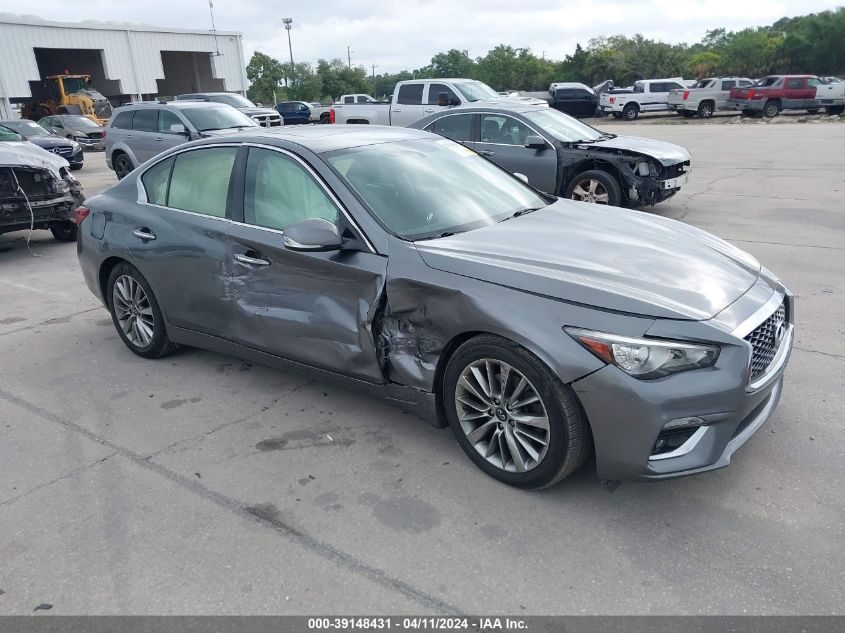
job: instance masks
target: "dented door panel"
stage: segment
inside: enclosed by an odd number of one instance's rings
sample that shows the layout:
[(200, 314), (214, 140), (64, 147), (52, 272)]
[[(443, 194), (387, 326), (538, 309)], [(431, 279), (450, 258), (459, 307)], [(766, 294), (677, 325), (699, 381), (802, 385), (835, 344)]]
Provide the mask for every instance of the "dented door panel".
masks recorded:
[[(280, 232), (233, 223), (231, 230), (225, 268), (220, 278), (221, 307), (229, 321), (228, 338), (237, 343), (292, 360), (376, 383), (384, 383), (371, 327), (384, 291), (387, 258), (369, 252), (297, 252), (286, 249)], [(250, 265), (238, 261), (236, 255), (247, 255), (253, 259), (266, 261), (267, 265)]]

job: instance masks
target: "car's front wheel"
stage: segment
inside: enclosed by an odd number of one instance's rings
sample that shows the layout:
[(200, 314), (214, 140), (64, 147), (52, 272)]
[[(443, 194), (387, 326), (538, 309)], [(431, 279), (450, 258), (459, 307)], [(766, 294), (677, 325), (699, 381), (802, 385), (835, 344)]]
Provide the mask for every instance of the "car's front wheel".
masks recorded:
[(575, 200), (613, 206), (619, 206), (622, 200), (621, 188), (615, 177), (610, 173), (600, 170), (590, 170), (577, 175), (569, 184), (565, 192), (565, 197)]
[(162, 313), (148, 282), (134, 266), (124, 262), (114, 267), (109, 276), (106, 291), (106, 295), (113, 322), (122, 340), (133, 353), (146, 358), (157, 358), (173, 352), (177, 348), (168, 338)]
[(487, 474), (507, 484), (522, 488), (537, 489), (553, 485), (575, 471), (589, 456), (591, 443), (587, 423), (570, 388), (564, 385), (542, 361), (522, 347), (506, 339), (490, 335), (482, 335), (465, 342), (451, 358), (444, 374), (443, 399), (447, 417), (458, 442), (471, 459)]

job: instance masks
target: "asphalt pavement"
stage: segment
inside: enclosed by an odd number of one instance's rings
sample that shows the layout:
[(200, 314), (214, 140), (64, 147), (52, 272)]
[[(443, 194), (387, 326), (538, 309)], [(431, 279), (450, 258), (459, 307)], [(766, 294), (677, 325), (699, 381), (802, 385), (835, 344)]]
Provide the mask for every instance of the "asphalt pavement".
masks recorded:
[[(694, 166), (689, 184), (673, 199), (651, 211), (704, 228), (749, 251), (796, 293), (797, 340), (779, 409), (726, 469), (680, 480), (608, 487), (596, 480), (591, 463), (550, 491), (524, 493), (495, 482), (472, 465), (449, 434), (384, 404), (339, 387), (217, 354), (188, 348), (156, 362), (136, 358), (120, 342), (108, 314), (82, 282), (74, 245), (55, 242), (49, 232), (15, 233), (0, 238), (0, 614), (27, 614), (44, 602), (53, 614), (507, 613), (512, 614), (842, 614), (845, 579), (845, 424), (842, 417), (845, 367), (845, 124), (628, 126), (608, 120), (608, 130), (676, 142), (690, 150)], [(90, 154), (79, 176), (89, 196), (116, 181), (99, 154)]]

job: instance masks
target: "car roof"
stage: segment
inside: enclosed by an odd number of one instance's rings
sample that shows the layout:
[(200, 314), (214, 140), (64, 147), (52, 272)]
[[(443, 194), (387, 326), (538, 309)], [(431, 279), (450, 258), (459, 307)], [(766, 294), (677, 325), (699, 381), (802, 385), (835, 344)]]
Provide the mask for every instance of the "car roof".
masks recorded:
[(532, 104), (523, 102), (516, 100), (512, 103), (508, 100), (488, 101), (486, 105), (480, 105), (470, 104), (453, 107), (425, 117), (426, 120), (433, 120), (447, 114), (458, 112), (461, 113), (469, 113), (484, 112), (498, 114), (518, 114), (549, 110), (548, 106), (540, 104)]
[[(276, 141), (287, 141), (301, 146), (317, 154), (338, 150), (384, 143), (416, 139), (442, 139), (442, 137), (418, 130), (407, 128), (370, 125), (324, 125), (320, 126), (299, 126), (268, 128), (258, 128), (254, 131), (243, 131), (235, 136), (225, 139), (238, 142), (272, 144)], [(206, 140), (213, 143), (221, 143), (221, 138)]]
[(198, 107), (225, 108), (232, 107), (225, 104), (196, 100), (189, 100), (185, 100), (162, 102), (140, 102), (127, 104), (114, 109), (115, 111), (156, 107), (172, 107), (180, 109), (190, 107)]

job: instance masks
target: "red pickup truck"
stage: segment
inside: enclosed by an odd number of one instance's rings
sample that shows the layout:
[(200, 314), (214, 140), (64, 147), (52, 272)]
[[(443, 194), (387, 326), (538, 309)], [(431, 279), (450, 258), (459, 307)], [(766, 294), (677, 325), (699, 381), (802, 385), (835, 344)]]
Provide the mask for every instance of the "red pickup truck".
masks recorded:
[(800, 109), (814, 112), (824, 107), (829, 114), (841, 114), (845, 109), (845, 84), (826, 84), (816, 76), (808, 75), (774, 75), (763, 78), (751, 87), (732, 88), (726, 106), (750, 114), (762, 114), (769, 118), (777, 116), (781, 110)]

